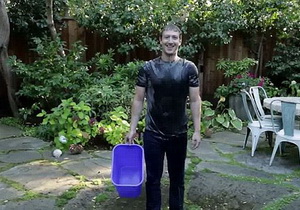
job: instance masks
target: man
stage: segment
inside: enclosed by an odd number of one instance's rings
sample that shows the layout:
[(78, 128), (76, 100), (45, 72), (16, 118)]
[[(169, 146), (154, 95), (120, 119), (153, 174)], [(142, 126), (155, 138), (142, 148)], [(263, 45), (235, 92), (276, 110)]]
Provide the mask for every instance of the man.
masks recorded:
[(143, 137), (147, 177), (146, 186), (147, 201), (146, 206), (147, 210), (161, 210), (161, 192), (160, 183), (163, 171), (164, 157), (166, 153), (170, 181), (169, 196), (169, 206), (171, 210), (179, 210), (183, 209), (184, 195), (184, 179), (185, 163), (187, 147), (187, 119), (186, 112), (187, 98), (189, 95), (189, 103), (192, 113), (192, 117), (194, 129), (192, 140), (192, 148), (195, 149), (199, 146), (201, 140), (200, 131), (200, 106), (201, 100), (199, 94), (199, 88), (198, 71), (194, 63), (178, 57), (178, 50), (182, 42), (182, 36), (181, 31), (176, 25), (168, 24), (161, 32), (159, 39), (162, 49), (161, 56), (148, 62), (140, 69), (136, 86), (136, 90), (132, 106), (130, 131), (126, 137), (129, 143), (133, 143), (140, 114), (143, 108), (144, 97), (146, 96), (147, 103), (146, 126)]

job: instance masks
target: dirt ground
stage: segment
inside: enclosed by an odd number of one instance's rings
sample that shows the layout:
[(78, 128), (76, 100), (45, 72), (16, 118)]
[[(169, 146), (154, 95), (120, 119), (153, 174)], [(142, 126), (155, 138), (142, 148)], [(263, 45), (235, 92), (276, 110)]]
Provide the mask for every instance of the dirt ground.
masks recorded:
[[(285, 195), (291, 193), (289, 189), (279, 186), (274, 188), (274, 185), (255, 183), (251, 181), (239, 181), (220, 176), (216, 173), (202, 172), (200, 173), (196, 173), (186, 190), (186, 199), (187, 201), (185, 207), (188, 210), (221, 210), (234, 209), (238, 210), (262, 209), (264, 205)], [(112, 193), (111, 197), (103, 203), (94, 205), (94, 209), (117, 210), (140, 210), (145, 209), (145, 204), (146, 198), (144, 190), (139, 198), (131, 199), (119, 198), (116, 193)], [(163, 210), (168, 209), (167, 199), (168, 201), (168, 185), (164, 184), (162, 187)]]

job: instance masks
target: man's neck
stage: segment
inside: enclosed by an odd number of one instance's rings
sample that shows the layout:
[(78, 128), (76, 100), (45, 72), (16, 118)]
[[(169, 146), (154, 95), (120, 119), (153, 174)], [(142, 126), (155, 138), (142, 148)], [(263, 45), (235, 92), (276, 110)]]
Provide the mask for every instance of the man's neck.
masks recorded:
[(162, 53), (161, 58), (162, 60), (167, 62), (171, 62), (178, 61), (180, 59), (177, 54), (175, 55), (169, 55), (171, 56), (163, 54)]

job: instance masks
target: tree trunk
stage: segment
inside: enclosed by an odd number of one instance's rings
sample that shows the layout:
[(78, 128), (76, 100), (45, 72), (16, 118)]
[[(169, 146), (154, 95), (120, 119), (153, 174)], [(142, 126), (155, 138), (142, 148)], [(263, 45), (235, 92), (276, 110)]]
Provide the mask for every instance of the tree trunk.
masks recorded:
[[(51, 36), (53, 40), (57, 38), (57, 33), (54, 22), (53, 13), (53, 0), (46, 0), (46, 10), (47, 24), (51, 34)], [(63, 57), (65, 57), (65, 53), (63, 48), (61, 45), (59, 52), (59, 54)]]
[(8, 47), (10, 32), (10, 28), (8, 16), (4, 0), (0, 0), (0, 70), (6, 84), (7, 89), (7, 93), (10, 106), (12, 112), (14, 117), (19, 117), (18, 109), (16, 101), (15, 92), (15, 88), (14, 77), (10, 67), (7, 63), (8, 55)]

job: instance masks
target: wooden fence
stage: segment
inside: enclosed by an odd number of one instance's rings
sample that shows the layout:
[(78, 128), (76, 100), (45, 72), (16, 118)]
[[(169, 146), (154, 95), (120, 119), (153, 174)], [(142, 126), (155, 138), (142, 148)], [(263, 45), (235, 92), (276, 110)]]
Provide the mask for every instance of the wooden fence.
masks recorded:
[[(232, 40), (229, 44), (220, 46), (209, 45), (205, 47), (205, 51), (200, 53), (198, 56), (198, 60), (197, 65), (200, 70), (201, 90), (202, 99), (208, 100), (214, 103), (217, 100), (212, 97), (217, 87), (228, 82), (224, 77), (222, 72), (216, 70), (217, 61), (221, 58), (228, 58), (238, 60), (247, 57), (253, 57), (253, 54), (247, 45), (246, 46), (243, 34), (235, 33)], [(77, 22), (72, 19), (65, 19), (66, 26), (62, 31), (62, 37), (68, 47), (77, 40), (80, 40), (87, 48), (85, 55), (85, 59), (88, 60), (98, 52), (105, 53), (109, 47), (105, 38), (100, 37), (97, 33), (90, 31), (78, 26)], [(15, 55), (24, 62), (28, 63), (34, 61), (34, 55), (28, 48), (26, 40), (20, 35), (16, 34), (12, 34), (10, 39), (9, 52), (10, 55)], [(127, 56), (120, 56), (115, 59), (119, 62), (126, 62), (135, 59), (146, 60), (151, 59), (158, 55), (143, 49), (137, 49), (135, 52)], [(272, 56), (275, 40), (271, 38), (266, 41), (264, 55), (263, 66)], [(6, 94), (4, 85), (0, 85), (0, 97)], [(261, 70), (262, 75), (266, 75), (263, 67)], [(3, 83), (1, 76), (0, 78), (0, 83)]]

